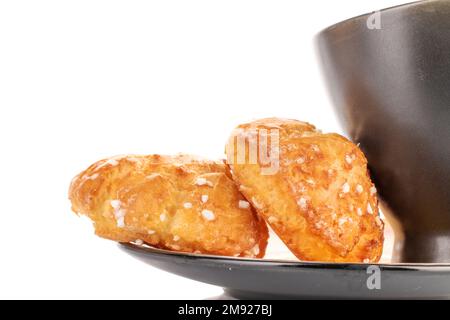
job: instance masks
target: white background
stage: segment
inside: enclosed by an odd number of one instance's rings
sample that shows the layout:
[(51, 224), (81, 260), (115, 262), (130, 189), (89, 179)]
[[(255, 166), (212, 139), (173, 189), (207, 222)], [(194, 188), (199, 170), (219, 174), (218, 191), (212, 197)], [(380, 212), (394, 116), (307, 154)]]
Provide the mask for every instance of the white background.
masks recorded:
[(221, 289), (175, 276), (140, 263), (121, 252), (115, 243), (95, 237), (90, 223), (71, 214), (67, 190), (72, 177), (93, 162), (107, 156), (128, 153), (169, 153), (185, 152), (221, 158), (226, 137), (236, 124), (256, 118), (269, 116), (290, 117), (311, 122), (325, 131), (341, 132), (322, 84), (313, 44), (313, 36), (328, 25), (353, 16), (402, 3), (398, 0), (240, 1), (79, 1), (0, 1), (0, 218), (0, 298), (97, 298), (200, 299), (221, 295)]

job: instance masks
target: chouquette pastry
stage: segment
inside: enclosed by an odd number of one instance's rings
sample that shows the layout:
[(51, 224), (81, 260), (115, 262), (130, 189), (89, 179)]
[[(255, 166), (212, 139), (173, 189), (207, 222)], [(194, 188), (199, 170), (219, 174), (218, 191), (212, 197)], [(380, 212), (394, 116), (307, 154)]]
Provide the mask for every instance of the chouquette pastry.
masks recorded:
[(376, 190), (368, 174), (367, 161), (361, 150), (354, 144), (338, 134), (323, 134), (310, 124), (294, 120), (268, 118), (240, 125), (233, 131), (226, 147), (227, 157), (233, 178), (243, 194), (292, 252), (301, 260), (337, 262), (377, 262), (382, 254), (384, 224), (379, 216)]
[(124, 156), (102, 160), (92, 165), (73, 179), (69, 193), (73, 211), (79, 214), (87, 215), (94, 223), (96, 234), (101, 237), (122, 242), (146, 243), (155, 247), (177, 251), (243, 257), (263, 257), (267, 246), (268, 232), (265, 222), (255, 213), (253, 208), (240, 193), (232, 180), (227, 166), (222, 162), (209, 161), (186, 155), (171, 156), (150, 155), (146, 156)]

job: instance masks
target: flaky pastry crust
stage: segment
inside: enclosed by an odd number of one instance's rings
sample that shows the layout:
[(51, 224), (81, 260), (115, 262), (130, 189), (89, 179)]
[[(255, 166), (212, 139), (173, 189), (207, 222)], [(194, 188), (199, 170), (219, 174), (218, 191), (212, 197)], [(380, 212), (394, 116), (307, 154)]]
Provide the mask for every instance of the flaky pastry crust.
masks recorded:
[[(354, 144), (338, 134), (323, 134), (310, 124), (294, 120), (270, 118), (241, 125), (233, 132), (226, 147), (228, 162), (235, 180), (241, 191), (294, 254), (301, 260), (340, 262), (377, 262), (382, 254), (384, 225), (379, 216), (376, 190), (369, 177), (367, 167), (367, 161), (361, 150)], [(244, 161), (239, 161), (237, 141), (246, 141), (246, 152), (249, 152), (249, 143), (259, 142), (261, 130), (266, 134), (276, 131), (279, 137), (279, 147), (272, 152), (278, 152), (278, 169), (272, 174), (261, 174), (266, 162), (251, 162), (248, 155)]]
[(146, 243), (155, 247), (178, 251), (242, 257), (263, 257), (267, 244), (268, 233), (266, 223), (257, 216), (252, 207), (244, 198), (231, 179), (227, 166), (222, 162), (209, 161), (186, 155), (170, 156), (150, 155), (148, 156), (124, 156), (102, 160), (92, 165), (73, 179), (69, 193), (73, 211), (79, 214), (87, 215), (94, 223), (96, 234), (104, 238), (122, 242), (131, 242)]

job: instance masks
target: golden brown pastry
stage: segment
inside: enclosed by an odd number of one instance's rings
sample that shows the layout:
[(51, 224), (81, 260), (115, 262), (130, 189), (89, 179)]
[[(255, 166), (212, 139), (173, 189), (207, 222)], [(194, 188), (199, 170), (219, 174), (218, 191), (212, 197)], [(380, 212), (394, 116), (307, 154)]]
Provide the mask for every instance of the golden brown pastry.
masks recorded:
[(369, 177), (366, 158), (359, 148), (347, 139), (337, 134), (323, 134), (310, 124), (294, 120), (271, 118), (241, 125), (233, 132), (227, 145), (228, 162), (232, 170), (233, 178), (239, 186), (240, 190), (295, 255), (301, 260), (341, 262), (377, 262), (382, 254), (384, 225), (379, 216), (376, 190)]
[(150, 155), (117, 157), (99, 161), (73, 179), (68, 196), (72, 202), (72, 209), (77, 213), (87, 215), (94, 223), (97, 235), (114, 241), (145, 243), (156, 247), (178, 251), (244, 257), (263, 257), (266, 249), (268, 234), (266, 223), (257, 216), (253, 209), (240, 193), (231, 179), (227, 166), (222, 162), (207, 161), (185, 155), (173, 156)]

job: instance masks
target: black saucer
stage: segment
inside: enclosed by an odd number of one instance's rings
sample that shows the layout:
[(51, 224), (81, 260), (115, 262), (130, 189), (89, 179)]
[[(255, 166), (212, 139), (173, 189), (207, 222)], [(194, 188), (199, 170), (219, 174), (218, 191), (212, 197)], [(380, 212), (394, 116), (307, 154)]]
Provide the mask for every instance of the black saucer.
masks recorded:
[(314, 298), (327, 299), (450, 299), (450, 264), (348, 264), (304, 262), (258, 259), (249, 259), (181, 253), (130, 244), (120, 244), (120, 248), (132, 256), (157, 268), (191, 279), (223, 287), (228, 296), (241, 299), (310, 299)]

